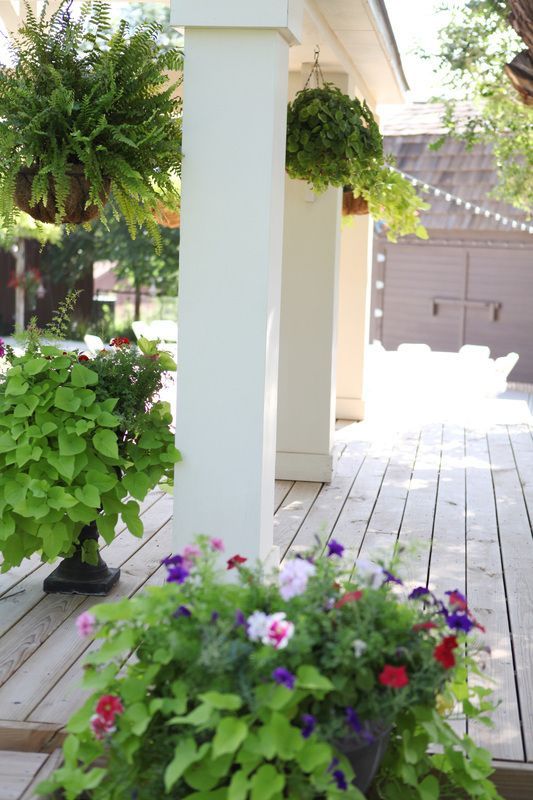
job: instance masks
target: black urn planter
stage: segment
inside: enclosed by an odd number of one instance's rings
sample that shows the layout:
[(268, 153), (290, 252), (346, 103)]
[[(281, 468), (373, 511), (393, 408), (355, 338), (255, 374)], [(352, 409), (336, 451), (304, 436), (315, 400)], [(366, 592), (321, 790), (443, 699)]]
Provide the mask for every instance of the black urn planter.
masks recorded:
[(335, 742), (336, 748), (347, 758), (355, 773), (353, 783), (361, 792), (365, 793), (371, 785), (376, 775), (387, 750), (391, 729), (389, 728), (381, 733), (374, 735), (371, 741), (367, 741), (354, 738), (348, 738)]
[(95, 521), (83, 528), (80, 534), (78, 543), (75, 552), (71, 557), (63, 559), (55, 570), (44, 580), (43, 589), (46, 593), (76, 594), (102, 596), (106, 596), (120, 577), (120, 569), (106, 566), (98, 551), (98, 564), (92, 564), (82, 561), (82, 542), (92, 539), (98, 541), (98, 532)]

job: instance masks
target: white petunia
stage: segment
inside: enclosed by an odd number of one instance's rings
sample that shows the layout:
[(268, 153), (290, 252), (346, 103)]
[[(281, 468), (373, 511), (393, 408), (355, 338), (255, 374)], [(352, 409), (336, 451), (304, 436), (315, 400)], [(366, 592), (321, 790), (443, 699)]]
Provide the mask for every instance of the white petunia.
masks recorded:
[(314, 565), (305, 559), (296, 558), (288, 561), (283, 566), (279, 577), (280, 595), (286, 601), (305, 592), (309, 577), (315, 573), (316, 569)]
[(376, 589), (381, 587), (385, 581), (385, 576), (382, 567), (372, 562), (361, 559), (357, 559), (355, 563), (356, 570), (363, 581), (371, 588)]
[(268, 615), (261, 611), (255, 611), (247, 618), (247, 632), (248, 638), (252, 641), (260, 641), (266, 636), (269, 617)]
[(352, 644), (354, 651), (355, 657), (357, 658), (361, 657), (368, 647), (367, 643), (359, 639), (355, 639)]

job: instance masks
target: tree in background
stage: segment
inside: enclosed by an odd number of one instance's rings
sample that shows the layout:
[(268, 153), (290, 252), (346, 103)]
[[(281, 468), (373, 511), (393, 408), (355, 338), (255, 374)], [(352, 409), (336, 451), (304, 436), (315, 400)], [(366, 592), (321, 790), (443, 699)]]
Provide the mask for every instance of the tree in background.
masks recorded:
[[(450, 133), (463, 139), (470, 148), (477, 142), (491, 144), (498, 176), (498, 184), (493, 192), (493, 196), (529, 213), (533, 210), (533, 108), (523, 102), (523, 97), (513, 87), (506, 74), (506, 67), (524, 47), (524, 42), (510, 24), (512, 7), (507, 0), (469, 0), (451, 11), (451, 22), (440, 31), (438, 59), (439, 70), (453, 99), (445, 99), (447, 111), (445, 121)], [(456, 104), (466, 100), (473, 101), (475, 111), (467, 121), (456, 115)]]
[(157, 294), (177, 295), (179, 247), (179, 229), (161, 228), (161, 248), (159, 253), (155, 251), (152, 240), (146, 231), (141, 231), (133, 241), (124, 221), (109, 218), (106, 225), (99, 222), (89, 230), (79, 227), (63, 238), (58, 245), (46, 245), (41, 258), (42, 269), (52, 283), (63, 283), (72, 288), (93, 269), (93, 264), (97, 261), (108, 260), (115, 263), (115, 273), (118, 279), (128, 282), (132, 287), (135, 295), (134, 319), (140, 318), (141, 296), (143, 287), (153, 287)]

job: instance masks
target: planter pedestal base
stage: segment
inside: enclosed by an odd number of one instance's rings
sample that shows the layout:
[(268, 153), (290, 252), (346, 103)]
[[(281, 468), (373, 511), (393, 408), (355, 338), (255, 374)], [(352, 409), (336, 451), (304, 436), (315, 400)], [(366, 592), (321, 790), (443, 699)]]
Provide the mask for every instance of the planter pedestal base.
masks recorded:
[(80, 535), (78, 544), (74, 553), (71, 557), (63, 559), (56, 569), (44, 580), (43, 589), (46, 593), (77, 594), (99, 596), (105, 596), (117, 582), (120, 576), (120, 569), (107, 566), (98, 552), (98, 564), (92, 564), (82, 561), (82, 542), (92, 539), (98, 541), (98, 533), (95, 523), (84, 527)]

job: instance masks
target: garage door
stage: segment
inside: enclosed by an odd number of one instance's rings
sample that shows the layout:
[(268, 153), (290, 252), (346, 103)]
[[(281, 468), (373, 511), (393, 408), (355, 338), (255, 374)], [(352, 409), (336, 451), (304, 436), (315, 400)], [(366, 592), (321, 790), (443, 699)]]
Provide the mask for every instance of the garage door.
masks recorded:
[(376, 276), (382, 289), (374, 294), (378, 316), (375, 335), (387, 349), (394, 349), (403, 342), (425, 342), (434, 350), (456, 351), (464, 344), (488, 345), (494, 358), (514, 351), (520, 354), (520, 360), (510, 376), (514, 381), (533, 382), (533, 259), (531, 250), (520, 249), (472, 247), (468, 248), (428, 245), (389, 245), (380, 248), (386, 259), (377, 264)]

